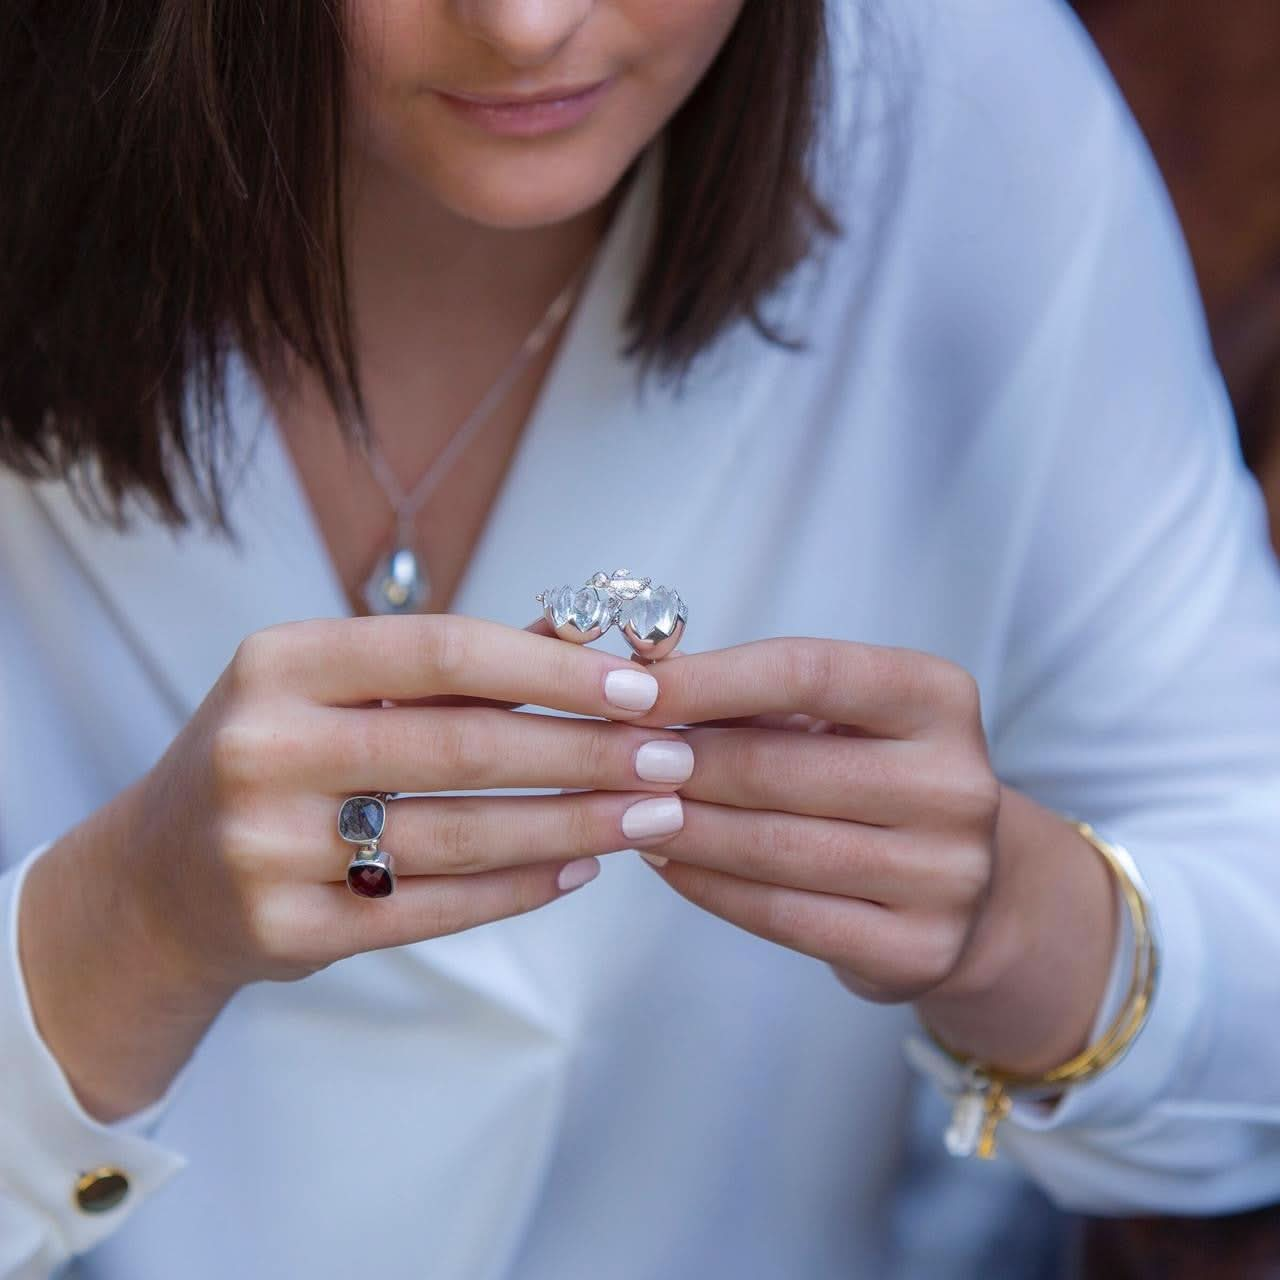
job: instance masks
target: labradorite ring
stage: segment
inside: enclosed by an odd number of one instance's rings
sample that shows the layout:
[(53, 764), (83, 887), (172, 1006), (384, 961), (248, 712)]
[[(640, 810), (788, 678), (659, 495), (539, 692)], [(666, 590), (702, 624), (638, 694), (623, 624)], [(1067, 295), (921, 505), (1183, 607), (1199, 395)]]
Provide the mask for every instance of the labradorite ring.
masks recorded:
[(360, 847), (350, 860), (346, 873), (346, 882), (352, 893), (365, 898), (381, 898), (391, 894), (396, 886), (392, 854), (378, 846), (384, 829), (386, 816), (386, 802), (395, 792), (373, 792), (349, 797), (342, 802), (338, 815), (338, 830), (341, 838)]

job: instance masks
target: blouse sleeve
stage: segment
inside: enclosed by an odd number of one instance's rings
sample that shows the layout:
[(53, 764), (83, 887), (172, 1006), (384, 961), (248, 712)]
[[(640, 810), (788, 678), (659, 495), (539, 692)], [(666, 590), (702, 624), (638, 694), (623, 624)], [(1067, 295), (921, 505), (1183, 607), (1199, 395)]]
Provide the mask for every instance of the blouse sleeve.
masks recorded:
[[(19, 896), (28, 870), (53, 840), (42, 843), (0, 876), (0, 1056), (3, 1060), (4, 1089), (0, 1090), (0, 1280), (47, 1280), (72, 1256), (82, 1253), (119, 1228), (141, 1204), (188, 1164), (185, 1156), (152, 1136), (189, 1073), (189, 1063), (178, 1072), (165, 1094), (146, 1107), (113, 1123), (103, 1123), (88, 1113), (79, 1102), (59, 1064), (37, 1029), (20, 962), (17, 930)], [(75, 1190), (82, 1176), (101, 1170), (116, 1170), (128, 1180), (124, 1196), (113, 1208), (82, 1208)]]
[[(1073, 1087), (1054, 1107), (1020, 1101), (1000, 1129), (1000, 1150), (1016, 1161), (1063, 1207), (1097, 1214), (1223, 1212), (1280, 1198), (1280, 769), (1280, 568), (1271, 547), (1263, 496), (1240, 456), (1232, 411), (1207, 338), (1199, 297), (1179, 228), (1154, 164), (1127, 110), (1117, 98), (1088, 137), (1087, 186), (1069, 243), (986, 425), (1027, 462), (1000, 569), (1009, 601), (998, 679), (987, 691), (991, 759), (1000, 779), (1056, 811), (1083, 819), (1129, 850), (1151, 890), (1163, 944), (1162, 967), (1150, 1020), (1126, 1056), (1093, 1081)], [(1124, 931), (1114, 945), (1111, 986), (1098, 1025), (1119, 1000), (1127, 949)], [(1047, 200), (1057, 160), (1045, 160)]]

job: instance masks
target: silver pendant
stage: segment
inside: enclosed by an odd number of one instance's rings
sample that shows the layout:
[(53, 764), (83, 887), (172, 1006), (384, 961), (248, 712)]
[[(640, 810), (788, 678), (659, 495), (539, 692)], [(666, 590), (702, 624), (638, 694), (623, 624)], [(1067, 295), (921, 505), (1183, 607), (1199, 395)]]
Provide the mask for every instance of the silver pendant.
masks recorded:
[(418, 611), (430, 594), (430, 582), (425, 567), (413, 547), (406, 542), (402, 542), (381, 559), (365, 583), (363, 593), (365, 602), (371, 611), (378, 614), (410, 613)]

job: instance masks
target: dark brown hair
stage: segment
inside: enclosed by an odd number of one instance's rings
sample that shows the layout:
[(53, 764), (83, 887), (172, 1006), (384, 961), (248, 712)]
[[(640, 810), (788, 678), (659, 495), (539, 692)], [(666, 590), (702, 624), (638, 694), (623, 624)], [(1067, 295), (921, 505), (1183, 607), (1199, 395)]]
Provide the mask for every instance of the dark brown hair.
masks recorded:
[[(348, 314), (340, 212), (344, 66), (341, 0), (235, 0), (8, 0), (0, 15), (0, 462), (28, 479), (66, 478), (81, 461), (98, 467), (85, 492), (97, 514), (122, 527), (124, 497), (149, 498), (156, 517), (176, 526), (190, 522), (174, 485), (176, 463), (217, 527), (228, 531), (217, 456), (226, 409), (221, 396), (224, 354), (234, 344), (260, 372), (282, 342), (316, 370), (345, 430), (363, 431), (363, 406)], [(771, 341), (793, 344), (768, 326), (758, 308), (767, 291), (806, 256), (815, 233), (842, 230), (812, 190), (808, 164), (827, 90), (825, 0), (748, 0), (716, 60), (670, 122), (655, 234), (627, 313), (628, 354), (667, 373), (682, 371), (730, 323), (745, 316)]]

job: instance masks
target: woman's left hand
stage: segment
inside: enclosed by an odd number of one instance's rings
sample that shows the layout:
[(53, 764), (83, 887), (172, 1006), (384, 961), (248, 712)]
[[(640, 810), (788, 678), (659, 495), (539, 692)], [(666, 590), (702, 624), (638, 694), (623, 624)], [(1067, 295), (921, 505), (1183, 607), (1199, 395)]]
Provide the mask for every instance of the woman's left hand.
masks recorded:
[(762, 937), (827, 962), (849, 990), (878, 1002), (913, 1002), (920, 1018), (956, 1049), (1016, 1069), (1039, 1073), (1066, 1060), (1086, 1045), (1112, 969), (1118, 919), (1112, 876), (1101, 858), (1069, 820), (997, 779), (990, 764), (976, 681), (961, 666), (924, 652), (831, 639), (781, 636), (702, 653), (676, 654), (648, 666), (661, 686), (654, 708), (629, 723), (681, 728), (694, 753), (694, 772), (677, 790), (684, 802), (684, 827), (662, 844), (662, 877), (691, 902)]
[(1002, 789), (989, 764), (977, 684), (965, 669), (928, 653), (831, 639), (784, 637), (666, 659), (648, 667), (662, 686), (658, 702), (645, 720), (679, 726), (694, 752), (694, 772), (678, 790), (684, 802), (684, 828), (662, 846), (664, 878), (687, 899), (746, 930), (830, 963), (849, 988), (873, 1001), (902, 1002), (966, 982), (967, 960), (990, 896)]

